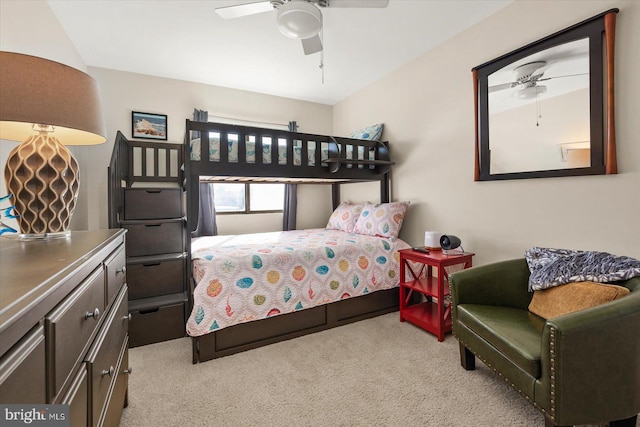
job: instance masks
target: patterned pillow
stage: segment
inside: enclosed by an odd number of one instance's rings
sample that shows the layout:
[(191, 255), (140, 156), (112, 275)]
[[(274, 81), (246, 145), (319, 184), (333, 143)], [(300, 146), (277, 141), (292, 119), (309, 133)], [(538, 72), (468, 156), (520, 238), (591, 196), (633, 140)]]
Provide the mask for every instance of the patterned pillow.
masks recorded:
[(359, 204), (352, 204), (345, 202), (343, 202), (335, 209), (330, 218), (326, 227), (326, 229), (336, 229), (352, 233), (363, 208), (363, 205)]
[(368, 203), (365, 204), (361, 214), (356, 223), (354, 232), (360, 234), (381, 236), (382, 237), (398, 237), (409, 202), (392, 202), (375, 205)]
[(359, 130), (353, 132), (349, 137), (355, 139), (360, 139), (376, 141), (380, 140), (383, 130), (384, 125), (381, 123), (375, 124)]

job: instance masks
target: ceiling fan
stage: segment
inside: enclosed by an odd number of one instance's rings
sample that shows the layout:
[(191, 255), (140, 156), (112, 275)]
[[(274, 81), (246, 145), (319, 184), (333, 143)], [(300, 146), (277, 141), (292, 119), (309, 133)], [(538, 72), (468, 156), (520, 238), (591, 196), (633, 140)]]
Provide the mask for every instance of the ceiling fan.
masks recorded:
[(531, 93), (534, 97), (537, 95), (546, 91), (546, 86), (537, 84), (541, 81), (548, 80), (550, 78), (543, 78), (544, 72), (543, 68), (547, 65), (547, 61), (534, 61), (536, 62), (527, 63), (519, 66), (514, 69), (515, 77), (514, 81), (489, 87), (489, 93), (511, 88), (519, 88), (517, 92), (514, 92), (514, 96), (520, 98), (529, 98)]
[(268, 0), (218, 8), (214, 10), (223, 18), (230, 19), (276, 10), (276, 23), (279, 30), (286, 36), (301, 40), (305, 56), (322, 51), (322, 42), (319, 34), (322, 29), (322, 17), (321, 8), (383, 8), (388, 6), (389, 0)]
[(536, 61), (520, 65), (513, 69), (515, 76), (514, 81), (489, 87), (489, 93), (511, 88), (518, 88), (512, 94), (513, 98), (526, 99), (534, 98), (538, 95), (545, 93), (547, 90), (547, 86), (539, 84), (540, 82), (558, 78), (573, 77), (587, 74), (589, 73), (583, 73), (549, 77), (544, 77), (544, 72), (553, 64), (546, 61)]

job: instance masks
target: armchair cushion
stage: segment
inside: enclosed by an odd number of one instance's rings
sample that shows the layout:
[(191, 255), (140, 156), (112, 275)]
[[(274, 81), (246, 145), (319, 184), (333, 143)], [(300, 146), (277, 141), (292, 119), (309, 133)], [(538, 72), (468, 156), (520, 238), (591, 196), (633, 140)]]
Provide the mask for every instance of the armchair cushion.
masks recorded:
[(536, 290), (529, 306), (529, 311), (545, 319), (549, 319), (566, 314), (592, 307), (608, 302), (626, 295), (631, 292), (628, 288), (621, 286), (584, 281), (586, 282), (575, 282), (543, 290)]
[(457, 315), (458, 321), (468, 326), (473, 332), (482, 337), (505, 356), (534, 378), (538, 378), (541, 373), (541, 352), (540, 339), (544, 323), (543, 319), (524, 310), (515, 308), (470, 304), (466, 304), (459, 307)]

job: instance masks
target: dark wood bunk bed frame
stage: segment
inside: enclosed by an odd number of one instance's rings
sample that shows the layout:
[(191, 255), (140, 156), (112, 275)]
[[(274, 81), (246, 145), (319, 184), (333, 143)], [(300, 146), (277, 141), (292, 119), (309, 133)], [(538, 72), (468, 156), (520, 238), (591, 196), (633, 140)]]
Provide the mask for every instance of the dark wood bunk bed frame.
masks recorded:
[[(185, 152), (184, 151), (187, 211), (187, 233), (194, 232), (198, 222), (199, 200), (199, 185), (202, 177), (215, 177), (206, 181), (231, 182), (277, 182), (327, 184), (332, 185), (332, 203), (334, 210), (340, 202), (340, 185), (348, 183), (378, 181), (380, 185), (380, 202), (390, 202), (390, 172), (391, 164), (388, 143), (242, 126), (186, 121)], [(393, 288), (273, 317), (231, 326), (208, 334), (192, 338), (193, 363), (201, 362), (362, 320), (399, 310), (399, 289)], [(220, 161), (210, 161), (205, 154), (209, 152), (209, 131), (220, 134)], [(228, 162), (227, 137), (230, 133), (238, 136), (238, 162)], [(201, 160), (190, 160), (190, 143), (194, 137), (193, 132), (199, 133)], [(255, 143), (255, 163), (246, 162), (246, 136), (253, 136)], [(271, 138), (271, 163), (263, 163), (262, 137)], [(286, 165), (279, 162), (278, 151), (286, 140)], [(308, 157), (310, 142), (314, 143), (314, 165), (309, 164)], [(299, 164), (294, 164), (294, 147), (300, 148)], [(347, 146), (351, 146), (351, 158), (347, 158)], [(325, 146), (328, 158), (321, 158)], [(189, 284), (196, 286), (190, 276)], [(187, 270), (192, 273), (191, 265)]]
[[(276, 182), (331, 185), (332, 203), (334, 209), (340, 204), (340, 188), (342, 184), (362, 182), (380, 182), (380, 202), (390, 202), (390, 169), (393, 163), (390, 159), (388, 142), (371, 141), (234, 125), (198, 122), (187, 120), (183, 151), (179, 157), (185, 167), (177, 176), (157, 177), (158, 166), (147, 171), (144, 155), (149, 150), (155, 150), (152, 155), (157, 163), (157, 151), (176, 144), (151, 143), (117, 138), (114, 156), (118, 165), (110, 168), (109, 199), (121, 207), (122, 201), (116, 196), (121, 185), (131, 186), (136, 182), (182, 181), (186, 204), (187, 282), (189, 286), (189, 306), (185, 313), (187, 318), (193, 305), (192, 295), (195, 284), (192, 273), (190, 238), (196, 230), (199, 212), (199, 182)], [(202, 336), (192, 337), (192, 360), (194, 364), (377, 316), (399, 310), (399, 293), (396, 287), (303, 310), (231, 326)], [(209, 161), (209, 132), (219, 133), (219, 161)], [(238, 138), (237, 162), (229, 162), (228, 137), (231, 133)], [(249, 163), (246, 157), (246, 136), (252, 136), (255, 141), (255, 162)], [(263, 162), (262, 138), (271, 138), (271, 163)], [(200, 160), (191, 160), (191, 140), (200, 138)], [(144, 153), (137, 173), (134, 177), (133, 154), (135, 148)], [(311, 141), (314, 145), (314, 164), (309, 164), (308, 156)], [(286, 164), (281, 163), (277, 152), (282, 148), (286, 150)], [(294, 146), (299, 148), (298, 164), (294, 164)], [(164, 170), (175, 170), (166, 154), (167, 164)], [(119, 218), (110, 217), (110, 224), (118, 222)], [(351, 146), (351, 156), (347, 159), (347, 146)]]

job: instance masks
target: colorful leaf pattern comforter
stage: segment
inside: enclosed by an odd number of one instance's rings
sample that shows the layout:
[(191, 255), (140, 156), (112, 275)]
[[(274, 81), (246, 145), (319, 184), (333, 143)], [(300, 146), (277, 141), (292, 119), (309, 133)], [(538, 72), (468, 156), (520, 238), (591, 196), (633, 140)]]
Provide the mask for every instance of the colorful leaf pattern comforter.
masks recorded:
[(284, 232), (264, 233), (246, 235), (202, 237), (192, 240), (193, 275), (197, 284), (195, 289), (193, 310), (187, 324), (187, 333), (192, 336), (198, 336), (236, 324), (287, 313), (398, 286), (399, 280), (399, 257), (398, 250), (410, 247), (406, 242), (396, 238), (385, 238), (325, 229), (310, 229)]

